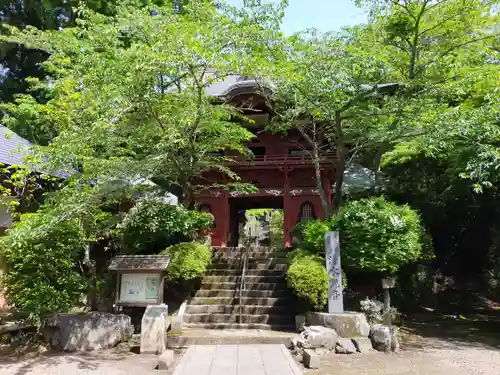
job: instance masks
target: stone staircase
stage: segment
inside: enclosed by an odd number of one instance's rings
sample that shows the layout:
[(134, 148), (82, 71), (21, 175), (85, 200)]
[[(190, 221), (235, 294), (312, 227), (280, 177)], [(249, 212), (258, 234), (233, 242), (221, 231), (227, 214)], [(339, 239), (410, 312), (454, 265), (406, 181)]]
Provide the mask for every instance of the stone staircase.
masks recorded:
[(207, 274), (203, 279), (201, 287), (192, 299), (187, 307), (183, 318), (185, 327), (189, 329), (250, 329), (292, 331), (294, 327), (294, 299), (288, 293), (286, 289), (285, 273), (287, 266), (287, 260), (283, 251), (275, 249), (261, 247), (248, 249), (240, 248), (231, 248), (216, 250), (214, 254), (213, 262)]

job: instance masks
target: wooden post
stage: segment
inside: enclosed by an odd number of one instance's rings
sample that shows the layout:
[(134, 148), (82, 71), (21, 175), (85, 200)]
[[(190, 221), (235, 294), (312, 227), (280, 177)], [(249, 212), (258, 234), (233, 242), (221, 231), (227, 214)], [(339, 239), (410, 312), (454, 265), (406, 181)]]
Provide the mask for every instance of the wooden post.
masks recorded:
[(160, 275), (160, 280), (158, 288), (158, 298), (159, 304), (163, 304), (164, 300), (163, 298), (164, 294), (164, 279), (165, 275), (166, 274), (162, 273)]
[(121, 290), (120, 292), (121, 282), (121, 273), (117, 271), (116, 278), (115, 299), (114, 309), (116, 313), (117, 312), (119, 311), (119, 307), (118, 304), (120, 296)]
[(396, 279), (392, 277), (390, 277), (382, 279), (382, 285), (384, 292), (384, 306), (383, 310), (384, 318), (384, 324), (388, 326), (392, 325), (391, 309), (390, 302), (390, 289), (394, 288)]
[(384, 324), (388, 326), (392, 325), (390, 301), (390, 289), (386, 288), (388, 289), (384, 289)]

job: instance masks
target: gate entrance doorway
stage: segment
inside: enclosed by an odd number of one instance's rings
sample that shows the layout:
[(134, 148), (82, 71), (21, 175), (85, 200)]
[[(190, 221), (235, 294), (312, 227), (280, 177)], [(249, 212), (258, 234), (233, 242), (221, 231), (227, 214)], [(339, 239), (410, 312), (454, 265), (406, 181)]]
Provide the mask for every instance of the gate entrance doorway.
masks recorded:
[(229, 198), (229, 209), (230, 213), (229, 222), (228, 245), (232, 247), (241, 246), (283, 246), (284, 231), (283, 220), (284, 215), (283, 210), (283, 197), (261, 197)]

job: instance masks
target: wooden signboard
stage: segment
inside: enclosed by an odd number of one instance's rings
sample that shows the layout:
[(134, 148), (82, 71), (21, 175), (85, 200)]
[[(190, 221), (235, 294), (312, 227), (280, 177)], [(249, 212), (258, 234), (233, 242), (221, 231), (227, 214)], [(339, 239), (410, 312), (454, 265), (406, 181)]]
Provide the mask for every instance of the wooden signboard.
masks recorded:
[(170, 262), (169, 256), (163, 255), (129, 255), (125, 256), (118, 256), (113, 259), (108, 269), (118, 271), (116, 289), (116, 306), (136, 306), (140, 307), (150, 305), (163, 303), (164, 276)]

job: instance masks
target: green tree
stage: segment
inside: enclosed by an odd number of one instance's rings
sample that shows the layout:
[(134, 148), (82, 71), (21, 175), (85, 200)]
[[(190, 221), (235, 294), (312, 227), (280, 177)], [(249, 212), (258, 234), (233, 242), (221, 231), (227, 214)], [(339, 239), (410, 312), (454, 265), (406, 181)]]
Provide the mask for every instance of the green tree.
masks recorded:
[[(51, 75), (48, 80), (30, 79), (33, 86), (50, 89), (52, 97), (45, 103), (26, 100), (16, 106), (16, 116), (43, 116), (54, 119), (55, 136), (47, 146), (35, 146), (29, 158), (36, 170), (61, 177), (59, 191), (46, 194), (45, 207), (34, 216), (49, 227), (66, 222), (74, 223), (81, 236), (69, 267), (81, 262), (88, 284), (87, 290), (91, 307), (95, 305), (95, 269), (91, 256), (93, 250), (112, 237), (132, 219), (134, 215), (125, 215), (139, 195), (160, 200), (167, 192), (178, 188), (185, 207), (190, 207), (204, 171), (215, 171), (226, 177), (227, 182), (243, 188), (235, 174), (227, 168), (230, 157), (218, 156), (220, 151), (247, 152), (242, 143), (254, 135), (240, 125), (238, 110), (209, 95), (206, 88), (222, 81), (234, 72), (243, 71), (252, 59), (253, 42), (248, 42), (248, 36), (260, 32), (261, 28), (232, 13), (217, 10), (213, 5), (201, 0), (191, 2), (184, 7), (182, 15), (172, 12), (171, 4), (139, 7), (132, 5), (119, 6), (114, 16), (108, 17), (82, 6), (78, 12), (77, 27), (49, 30), (9, 28), (9, 35), (0, 36), (1, 41), (42, 49), (50, 56), (42, 66)], [(10, 270), (14, 270), (21, 259), (7, 256)], [(18, 228), (25, 233), (29, 228), (22, 217)], [(8, 234), (6, 241), (11, 241), (19, 233), (17, 229)], [(24, 273), (26, 284), (32, 277), (31, 273)], [(207, 222), (206, 218), (199, 217), (192, 220)], [(50, 242), (43, 251), (50, 251)]]
[(356, 160), (375, 170), (378, 178), (382, 160), (386, 164), (400, 156), (407, 156), (416, 150), (426, 149), (428, 153), (439, 150), (440, 140), (451, 148), (459, 141), (461, 129), (458, 125), (466, 121), (473, 140), (464, 142), (476, 145), (481, 137), (495, 136), (497, 130), (487, 125), (480, 129), (471, 126), (482, 120), (477, 118), (488, 113), (483, 110), (476, 112), (473, 121), (467, 105), (457, 108), (456, 101), (477, 101), (480, 95), (472, 93), (479, 87), (491, 87), (498, 72), (496, 53), (491, 46), (496, 36), (496, 14), (490, 11), (488, 2), (471, 0), (465, 1), (447, 0), (439, 2), (420, 0), (387, 2), (372, 9), (373, 19), (369, 25), (351, 28), (337, 34), (314, 31), (269, 43), (269, 54), (274, 57), (266, 72), (276, 80), (275, 103), (282, 129), (297, 128), (306, 140), (316, 168), (316, 176), (320, 175), (319, 161), (321, 152), (336, 151), (339, 159), (336, 169), (335, 208), (339, 209), (342, 203), (342, 186), (344, 173), (349, 163)]
[[(392, 81), (403, 83), (406, 99), (417, 103), (419, 110), (413, 118), (414, 129), (420, 129), (420, 135), (397, 143), (395, 148), (384, 156), (383, 164), (406, 160), (421, 153), (431, 157), (441, 157), (445, 155), (453, 155), (456, 162), (457, 173), (473, 182), (475, 191), (481, 191), (482, 187), (491, 185), (490, 177), (494, 172), (497, 158), (498, 128), (496, 121), (498, 96), (493, 94), (498, 86), (499, 67), (498, 62), (498, 14), (494, 11), (497, 1), (457, 0), (434, 1), (428, 0), (367, 2), (372, 10), (373, 22), (368, 28), (369, 32), (361, 42), (364, 49), (374, 45), (377, 58), (392, 71)], [(400, 120), (408, 123), (408, 119), (400, 116)]]
[[(38, 46), (32, 46), (28, 48), (22, 44), (2, 40), (0, 44), (0, 102), (8, 105), (0, 105), (0, 116), (5, 115), (4, 121), (17, 133), (33, 142), (46, 145), (56, 134), (56, 127), (52, 127), (52, 122), (58, 119), (45, 116), (37, 116), (43, 109), (36, 111), (18, 111), (16, 104), (34, 107), (38, 103), (45, 104), (52, 96), (52, 92), (49, 88), (32, 85), (30, 78), (44, 79), (49, 72), (44, 68), (43, 63), (48, 58), (49, 54), (47, 50)], [(10, 25), (21, 29), (32, 27), (42, 30), (56, 30), (60, 28), (70, 28), (75, 27), (78, 16), (77, 10), (79, 5), (84, 4), (90, 9), (104, 15), (111, 16), (115, 14), (117, 9), (117, 4), (126, 3), (140, 7), (151, 5), (171, 7), (174, 11), (181, 11), (188, 1), (172, 0), (130, 0), (118, 2), (114, 0), (16, 0), (0, 3), (0, 34), (6, 33)]]
[(49, 146), (38, 148), (48, 170), (71, 172), (76, 170), (81, 172), (81, 178), (87, 181), (106, 175), (106, 179), (150, 180), (166, 189), (179, 188), (182, 193), (182, 201), (188, 206), (192, 204), (196, 178), (206, 171), (216, 169), (232, 178), (237, 178), (224, 164), (229, 159), (214, 153), (229, 150), (245, 152), (242, 142), (250, 139), (253, 135), (232, 119), (239, 116), (238, 111), (207, 95), (206, 88), (223, 80), (234, 71), (238, 71), (245, 61), (237, 51), (246, 48), (246, 29), (254, 27), (236, 22), (203, 2), (191, 5), (183, 15), (174, 14), (169, 7), (154, 7), (155, 15), (151, 15), (151, 8), (122, 7), (116, 17), (105, 17), (82, 8), (79, 28), (43, 32), (31, 29), (21, 32), (12, 29), (12, 35), (3, 39), (42, 47), (52, 54), (44, 65), (52, 75), (50, 82), (36, 82), (40, 85), (50, 85), (54, 94), (47, 104), (18, 106), (18, 111), (50, 113), (50, 118), (57, 118), (57, 135)]

